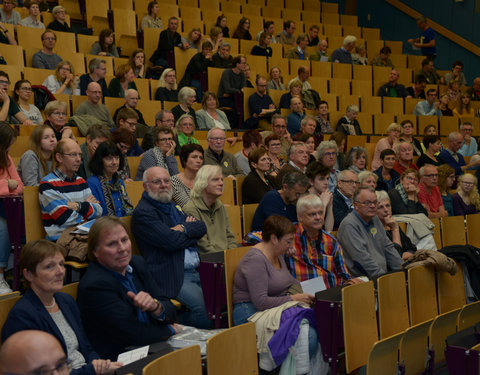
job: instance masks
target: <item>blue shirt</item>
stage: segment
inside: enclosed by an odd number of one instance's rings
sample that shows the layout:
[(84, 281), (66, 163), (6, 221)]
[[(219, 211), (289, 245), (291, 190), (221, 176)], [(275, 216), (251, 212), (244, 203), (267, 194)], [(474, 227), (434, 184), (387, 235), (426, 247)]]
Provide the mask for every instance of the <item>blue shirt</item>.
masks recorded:
[(280, 194), (277, 190), (271, 190), (265, 194), (255, 212), (254, 217), (252, 223), (252, 231), (257, 231), (262, 230), (263, 223), (269, 216), (274, 215), (278, 215), (283, 216), (293, 222), (297, 222), (296, 205), (286, 205), (282, 198)]
[(301, 131), (301, 123), (302, 119), (306, 116), (304, 115), (306, 114), (302, 113), (293, 112), (288, 115), (287, 120), (287, 129), (292, 137), (293, 137), (298, 133)]
[[(435, 33), (431, 27), (428, 27), (427, 29), (421, 32), (420, 37), (420, 43), (423, 44), (429, 43), (430, 41), (435, 40)], [(424, 55), (436, 55), (437, 53), (436, 47), (422, 47), (421, 50), (421, 54)]]

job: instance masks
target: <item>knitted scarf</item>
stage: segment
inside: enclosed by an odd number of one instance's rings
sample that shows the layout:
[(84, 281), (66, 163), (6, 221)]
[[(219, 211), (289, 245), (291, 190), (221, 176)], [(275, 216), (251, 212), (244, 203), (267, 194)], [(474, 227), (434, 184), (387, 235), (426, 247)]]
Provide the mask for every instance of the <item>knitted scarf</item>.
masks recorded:
[(408, 196), (404, 189), (403, 185), (400, 183), (398, 183), (395, 187), (395, 188), (399, 193), (405, 205), (408, 205)]
[(116, 216), (116, 212), (112, 196), (112, 192), (120, 192), (120, 197), (123, 216), (130, 216), (133, 210), (133, 206), (128, 196), (124, 186), (121, 181), (122, 181), (116, 173), (113, 178), (110, 182), (105, 176), (98, 176), (99, 180), (101, 184), (102, 192), (104, 196), (107, 209), (107, 216)]

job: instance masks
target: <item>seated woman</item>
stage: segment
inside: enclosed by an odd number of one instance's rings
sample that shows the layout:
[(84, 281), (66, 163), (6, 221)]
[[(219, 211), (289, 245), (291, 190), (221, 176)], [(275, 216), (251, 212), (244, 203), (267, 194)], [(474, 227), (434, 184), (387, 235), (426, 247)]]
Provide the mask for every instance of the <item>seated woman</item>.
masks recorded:
[(438, 167), (438, 180), (437, 184), (439, 188), (444, 206), (445, 210), (448, 212), (449, 216), (454, 216), (453, 204), (453, 200), (452, 195), (449, 191), (450, 191), (454, 183), (456, 178), (455, 171), (452, 167), (447, 164), (443, 164)]
[(354, 65), (369, 65), (369, 63), (368, 59), (366, 55), (366, 49), (364, 45), (357, 45), (355, 48), (355, 53), (352, 54), (352, 61)]
[(231, 129), (228, 119), (224, 111), (218, 109), (219, 103), (217, 96), (214, 92), (208, 91), (203, 94), (202, 101), (202, 105), (203, 109), (197, 110), (196, 115), (198, 129), (205, 130), (211, 129), (215, 127), (227, 130)]
[(123, 159), (120, 151), (114, 142), (108, 141), (100, 144), (97, 148), (90, 162), (89, 167), (94, 175), (88, 178), (87, 182), (94, 196), (101, 205), (103, 210), (103, 216), (118, 216), (116, 217), (130, 216), (133, 210), (133, 206), (128, 196), (124, 183), (117, 172), (123, 167)]
[[(295, 302), (301, 302), (311, 306), (314, 300), (314, 295), (303, 293), (299, 283), (290, 273), (285, 263), (284, 255), (293, 248), (295, 227), (288, 219), (282, 216), (272, 215), (266, 219), (263, 225), (262, 236), (263, 241), (251, 248), (237, 266), (234, 278), (233, 295), (233, 316), (234, 326), (246, 323), (250, 317), (258, 311), (264, 311), (270, 309), (277, 308), (285, 310), (296, 305)], [(312, 358), (318, 346), (317, 333), (313, 327), (314, 323), (309, 311), (304, 316), (309, 322), (308, 333), (309, 353)], [(265, 370), (273, 370), (266, 367), (262, 362), (262, 357), (265, 353), (260, 352), (260, 367)]]
[(257, 148), (249, 152), (248, 156), (248, 160), (250, 167), (250, 172), (246, 177), (242, 185), (242, 198), (243, 204), (259, 203), (265, 194), (271, 190), (276, 189), (274, 184), (275, 178), (268, 175), (268, 171), (270, 170), (270, 162), (268, 152), (263, 148)]
[(333, 129), (331, 124), (329, 120), (329, 107), (328, 102), (321, 100), (318, 105), (317, 110), (317, 114), (316, 118), (317, 124), (316, 133), (325, 134), (331, 134), (333, 133)]
[(141, 28), (142, 30), (146, 28), (154, 28), (162, 30), (164, 29), (163, 24), (163, 23), (160, 17), (158, 16), (160, 11), (160, 7), (157, 1), (155, 0), (154, 1), (150, 1), (147, 6), (147, 15), (143, 17), (142, 21), (141, 22)]
[(134, 74), (136, 78), (145, 78), (146, 73), (145, 64), (145, 54), (144, 50), (139, 48), (140, 49), (135, 49), (130, 56), (128, 63), (133, 70)]
[(114, 78), (110, 82), (108, 88), (109, 96), (114, 97), (125, 98), (125, 92), (129, 89), (133, 89), (138, 91), (135, 82), (134, 83), (135, 76), (133, 68), (128, 64), (120, 65), (116, 70), (116, 74)]
[(205, 40), (206, 42), (210, 42), (212, 45), (212, 54), (216, 53), (218, 51), (219, 47), (223, 41), (224, 36), (220, 27), (216, 26), (215, 26), (211, 28), (208, 36)]
[(162, 73), (159, 80), (157, 85), (157, 89), (155, 93), (155, 100), (177, 102), (178, 100), (178, 95), (176, 75), (175, 70), (170, 68), (166, 68)]
[(82, 278), (78, 288), (77, 302), (79, 307), (87, 336), (100, 355), (105, 358), (117, 358), (118, 354), (126, 351), (128, 347), (149, 345), (167, 339), (182, 329), (175, 323), (175, 309), (168, 298), (163, 297), (158, 286), (148, 271), (146, 262), (139, 256), (132, 256), (132, 246), (125, 223), (118, 218), (111, 216), (98, 218), (90, 229), (88, 242), (89, 266)]
[(375, 148), (374, 155), (371, 166), (372, 170), (376, 170), (382, 165), (382, 161), (380, 157), (381, 152), (386, 149), (392, 149), (393, 151), (395, 145), (398, 141), (401, 133), (401, 129), (402, 129), (400, 125), (396, 123), (391, 123), (386, 130), (386, 136), (378, 141)]
[(458, 100), (460, 94), (461, 94), (459, 82), (456, 80), (452, 80), (447, 84), (448, 90), (447, 88), (446, 94), (448, 95), (449, 101), (454, 101)]
[(418, 199), (418, 195), (419, 189), (418, 185), (420, 176), (417, 170), (409, 168), (404, 171), (400, 177), (400, 182), (392, 189), (387, 192), (390, 198), (393, 215), (406, 214), (414, 214), (421, 213), (428, 215), (426, 210)]
[(186, 114), (190, 115), (193, 119), (195, 127), (193, 128), (197, 128), (196, 116), (193, 108), (191, 107), (196, 100), (196, 94), (195, 90), (190, 87), (183, 87), (178, 94), (178, 100), (179, 104), (173, 107), (171, 111), (173, 113), (176, 123), (182, 115)]
[(53, 94), (57, 94), (78, 95), (77, 87), (79, 78), (75, 76), (73, 65), (68, 61), (61, 61), (57, 66), (55, 70), (54, 74), (50, 75), (46, 78), (42, 84), (43, 86), (47, 87), (49, 91)]
[(345, 168), (351, 170), (357, 174), (365, 170), (368, 163), (367, 156), (365, 148), (358, 146), (353, 146), (347, 153), (345, 163)]
[(464, 118), (469, 117), (473, 117), (475, 116), (475, 112), (472, 106), (471, 105), (471, 100), (470, 96), (466, 93), (462, 93), (458, 98), (456, 107), (453, 110), (453, 114), (462, 120)]
[(227, 25), (227, 17), (223, 14), (222, 14), (218, 16), (217, 19), (215, 26), (221, 28), (222, 33), (224, 38), (229, 38), (229, 29)]
[(232, 36), (232, 38), (247, 40), (252, 40), (252, 37), (249, 31), (250, 27), (250, 21), (247, 17), (242, 17), (240, 20), (238, 25)]
[(480, 196), (478, 192), (477, 183), (477, 178), (473, 175), (469, 173), (465, 173), (459, 177), (459, 183), (457, 189), (455, 193), (452, 197), (453, 203), (453, 210), (455, 216), (462, 216), (470, 214), (476, 214), (480, 209)]
[(269, 159), (270, 163), (270, 168), (268, 174), (275, 178), (278, 174), (281, 168), (286, 164), (286, 160), (280, 155), (282, 146), (280, 137), (274, 134), (271, 134), (265, 138), (264, 143), (265, 147), (268, 152)]
[(25, 186), (39, 186), (41, 179), (54, 170), (55, 160), (53, 156), (53, 151), (57, 143), (57, 140), (52, 128), (46, 125), (38, 125), (33, 131), (30, 136), (30, 149), (23, 154), (18, 164), (17, 170)]
[(346, 135), (362, 135), (361, 127), (357, 119), (358, 114), (359, 110), (358, 106), (354, 105), (349, 105), (346, 109), (346, 115), (339, 119), (336, 126), (336, 131), (340, 131)]
[(114, 34), (112, 30), (108, 29), (105, 29), (100, 32), (99, 36), (99, 40), (93, 44), (91, 49), (90, 54), (94, 55), (119, 57), (117, 49), (114, 43)]
[(347, 138), (345, 134), (341, 132), (334, 132), (330, 135), (329, 140), (335, 142), (337, 146), (337, 153), (335, 165), (334, 164), (333, 168), (339, 171), (345, 169), (345, 153), (344, 153), (346, 142), (346, 138)]
[(271, 42), (271, 36), (265, 32), (261, 32), (259, 40), (259, 45), (255, 45), (252, 49), (251, 51), (251, 55), (259, 56), (272, 57), (272, 48), (269, 46)]
[(389, 238), (393, 243), (403, 260), (406, 260), (416, 252), (417, 248), (399, 226), (396, 221), (392, 216), (392, 209), (389, 196), (386, 191), (377, 191), (376, 193), (378, 202), (377, 209), (377, 215), (381, 222)]
[(272, 90), (285, 90), (285, 86), (283, 82), (283, 77), (282, 77), (280, 68), (277, 66), (273, 66), (270, 70), (270, 79), (267, 83), (267, 89)]
[(364, 171), (363, 171), (358, 174), (359, 186), (361, 187), (365, 186), (370, 187), (376, 191), (377, 187), (378, 176), (374, 173), (370, 171), (366, 170)]
[(308, 165), (305, 173), (309, 180), (311, 186), (308, 191), (309, 193), (314, 194), (321, 198), (324, 208), (324, 231), (332, 231), (334, 226), (333, 203), (333, 194), (328, 189), (328, 181), (330, 174), (330, 168), (324, 165), (319, 161), (314, 161)]
[(442, 163), (436, 156), (442, 147), (441, 138), (439, 135), (427, 135), (423, 138), (422, 143), (425, 149), (424, 153), (419, 157), (416, 164), (420, 168), (426, 164), (432, 164), (430, 165), (440, 166)]
[(448, 94), (445, 93), (440, 96), (439, 106), (438, 108), (441, 112), (443, 117), (444, 116), (453, 116), (453, 112), (449, 107), (449, 105), (450, 99)]
[(44, 113), (46, 117), (44, 124), (52, 128), (52, 129), (58, 142), (62, 139), (70, 138), (76, 140), (75, 136), (73, 134), (71, 126), (65, 126), (67, 120), (68, 110), (68, 106), (66, 102), (56, 100), (48, 102), (44, 110)]
[(59, 244), (43, 239), (31, 241), (21, 250), (20, 267), (29, 287), (23, 296), (10, 311), (2, 330), (2, 342), (17, 331), (28, 330), (38, 330), (50, 333), (59, 341), (67, 357), (71, 362), (72, 370), (71, 374), (77, 375), (84, 374), (112, 374), (123, 364), (106, 360), (101, 360), (90, 344), (84, 330), (77, 305), (74, 299), (68, 294), (61, 292), (65, 275), (63, 249)]
[(183, 171), (175, 175), (171, 176), (172, 194), (172, 200), (181, 207), (185, 206), (190, 199), (191, 190), (193, 189), (197, 173), (203, 164), (204, 156), (204, 149), (198, 144), (188, 144), (181, 147), (179, 155), (180, 162), (183, 168)]
[(219, 199), (223, 193), (223, 177), (221, 167), (214, 165), (204, 165), (198, 172), (191, 195), (191, 200), (183, 207), (183, 211), (188, 215), (193, 217), (205, 223), (207, 227), (207, 234), (198, 241), (198, 249), (202, 254), (223, 251), (227, 249), (239, 247), (236, 240), (230, 225), (228, 215), (223, 203)]
[(390, 58), (389, 57), (391, 53), (391, 51), (390, 47), (386, 46), (385, 46), (381, 48), (379, 55), (372, 59), (371, 65), (376, 66), (381, 66), (394, 68), (394, 66)]
[(138, 167), (135, 180), (140, 182), (143, 178), (143, 173), (149, 168), (155, 166), (163, 167), (169, 171), (170, 177), (179, 173), (177, 162), (174, 155), (176, 145), (173, 134), (172, 129), (162, 126), (153, 128), (152, 133), (154, 141), (154, 147), (146, 151), (143, 155)]
[(197, 27), (195, 27), (189, 32), (187, 37), (182, 37), (181, 39), (183, 44), (188, 44), (190, 49), (191, 48), (193, 49), (200, 53), (200, 49), (203, 37), (201, 30)]
[(128, 158), (126, 155), (127, 151), (135, 144), (135, 139), (131, 132), (125, 128), (117, 128), (112, 134), (112, 142), (116, 144), (121, 153), (121, 159), (123, 159), (123, 168), (119, 168), (118, 173), (120, 177), (123, 181), (132, 181), (131, 176), (130, 170), (128, 162)]
[[(33, 104), (29, 102), (33, 93), (32, 88), (30, 81), (26, 80), (20, 80), (15, 83), (13, 97), (15, 101), (18, 105), (21, 111), (25, 117), (33, 122), (33, 124), (38, 125), (43, 123), (43, 118), (41, 113), (39, 109)], [(17, 122), (15, 117), (11, 117), (13, 121)]]
[[(304, 143), (307, 149), (308, 154), (309, 156), (309, 160), (307, 165), (315, 161), (316, 159), (316, 145), (316, 139), (314, 135), (313, 134), (303, 133), (298, 133), (294, 138), (294, 140)], [(319, 141), (318, 144), (320, 143)]]
[(403, 142), (407, 142), (411, 144), (413, 149), (413, 155), (415, 156), (419, 156), (423, 153), (422, 148), (420, 143), (417, 139), (413, 137), (414, 131), (414, 126), (411, 120), (404, 120), (400, 123), (401, 129), (401, 134), (400, 141)]
[(290, 102), (293, 96), (294, 97), (299, 97), (301, 100), (301, 95), (302, 87), (303, 85), (301, 81), (297, 79), (295, 79), (289, 83), (288, 88), (291, 91), (288, 93), (286, 93), (281, 96), (280, 101), (279, 108), (291, 109), (290, 108)]
[(181, 147), (187, 144), (191, 144), (192, 143), (197, 144), (199, 143), (197, 139), (193, 137), (194, 133), (195, 126), (193, 117), (188, 114), (182, 114), (176, 122), (175, 127), (177, 131), (177, 138), (179, 146)]

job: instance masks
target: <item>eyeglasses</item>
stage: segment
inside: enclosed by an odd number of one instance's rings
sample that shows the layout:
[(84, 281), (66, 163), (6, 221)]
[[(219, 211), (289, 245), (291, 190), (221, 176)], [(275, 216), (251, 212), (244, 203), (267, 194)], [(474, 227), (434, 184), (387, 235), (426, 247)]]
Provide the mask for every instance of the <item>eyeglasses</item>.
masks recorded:
[(7, 85), (11, 82), (10, 81), (2, 80), (0, 80), (0, 84)]
[(437, 177), (438, 177), (438, 173), (436, 174), (432, 174), (424, 175), (424, 177), (432, 178)]
[(336, 155), (336, 152), (326, 152), (322, 155), (325, 156), (332, 157)]
[(472, 182), (462, 181), (461, 183), (466, 185), (470, 185), (468, 186), (473, 185), (475, 184)]
[[(70, 372), (72, 365), (72, 361), (67, 359), (63, 359), (58, 362), (57, 363), (54, 368), (49, 369), (45, 368), (39, 368), (32, 371), (32, 374), (37, 375), (53, 375), (54, 372), (57, 372), (59, 374), (66, 374)], [(16, 374), (9, 373), (9, 375), (14, 375)]]
[(159, 186), (157, 185), (159, 185), (163, 182), (165, 184), (166, 184), (170, 183), (170, 179), (168, 178), (164, 178), (166, 179), (157, 179), (149, 181), (147, 181), (145, 182), (155, 185)]
[(121, 143), (119, 143), (118, 146), (121, 150), (128, 150), (130, 147), (131, 146)]
[(378, 201), (363, 201), (365, 202), (356, 201), (356, 203), (367, 206), (375, 206), (375, 208), (378, 204)]
[(136, 127), (137, 125), (137, 123), (135, 122), (133, 122), (125, 120), (123, 121), (129, 125), (129, 126)]
[(169, 137), (171, 138), (160, 138), (158, 141), (162, 143), (173, 141), (173, 138)]
[(226, 138), (222, 137), (215, 137), (213, 138), (207, 138), (210, 140), (216, 142), (225, 141)]
[(71, 157), (72, 158), (76, 158), (76, 157), (80, 158), (82, 157), (82, 153), (63, 153), (62, 155)]
[(352, 185), (358, 185), (359, 183), (358, 181), (352, 180), (340, 180), (341, 182)]
[(43, 40), (48, 40), (53, 41), (51, 40), (55, 41), (57, 39), (54, 37), (44, 37)]
[(32, 88), (27, 87), (24, 87), (20, 88), (20, 90), (28, 92), (32, 92), (33, 91)]
[(52, 115), (60, 117), (64, 117), (68, 115), (64, 112), (60, 112), (56, 111), (52, 113)]

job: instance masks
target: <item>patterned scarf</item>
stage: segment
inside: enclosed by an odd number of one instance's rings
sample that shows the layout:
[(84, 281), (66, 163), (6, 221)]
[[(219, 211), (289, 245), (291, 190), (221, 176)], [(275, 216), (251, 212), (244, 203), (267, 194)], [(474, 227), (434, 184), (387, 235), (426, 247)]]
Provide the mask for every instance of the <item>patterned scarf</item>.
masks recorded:
[(119, 177), (116, 173), (112, 181), (108, 181), (106, 177), (102, 176), (98, 176), (99, 180), (101, 184), (102, 192), (104, 196), (107, 209), (107, 216), (116, 216), (116, 212), (112, 196), (112, 192), (120, 192), (120, 197), (123, 216), (130, 216), (133, 210), (133, 206), (127, 194), (126, 190)]
[(400, 183), (398, 183), (395, 187), (395, 188), (399, 193), (405, 205), (408, 205), (408, 196), (404, 189), (403, 185)]

